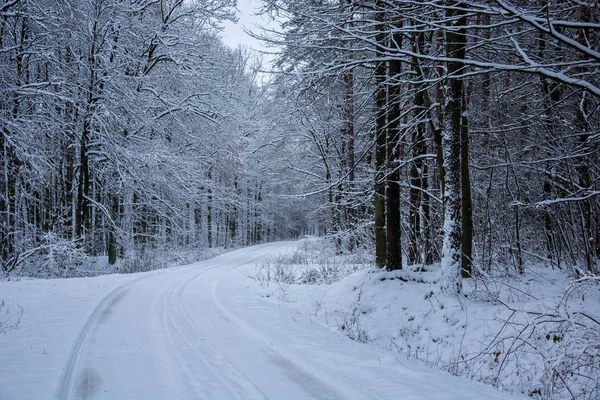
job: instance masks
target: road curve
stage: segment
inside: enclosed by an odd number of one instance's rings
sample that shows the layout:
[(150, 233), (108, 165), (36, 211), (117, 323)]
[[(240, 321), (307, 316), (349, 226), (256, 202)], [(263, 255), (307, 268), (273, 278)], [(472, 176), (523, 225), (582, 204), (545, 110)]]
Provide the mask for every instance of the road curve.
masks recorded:
[(76, 342), (55, 396), (60, 399), (276, 399), (284, 398), (303, 399), (322, 399), (361, 398), (362, 394), (295, 354), (287, 352), (283, 343), (275, 343), (252, 322), (253, 312), (228, 302), (234, 288), (227, 285), (229, 276), (241, 265), (259, 262), (282, 247), (281, 243), (256, 246), (231, 252), (208, 261), (145, 275), (115, 290), (100, 302), (85, 324)]

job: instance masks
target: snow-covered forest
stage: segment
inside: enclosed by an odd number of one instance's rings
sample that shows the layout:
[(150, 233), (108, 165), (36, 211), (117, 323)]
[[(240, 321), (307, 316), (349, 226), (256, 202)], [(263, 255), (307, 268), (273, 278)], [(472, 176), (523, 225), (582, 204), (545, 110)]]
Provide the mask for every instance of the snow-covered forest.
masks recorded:
[[(145, 271), (204, 258), (235, 248), (310, 235), (325, 237), (332, 249), (329, 259), (353, 264), (338, 274), (295, 275), (280, 262), (258, 268), (252, 277), (265, 289), (270, 281), (288, 284), (333, 284), (361, 269), (362, 279), (391, 280), (427, 285), (426, 292), (416, 288), (415, 308), (435, 295), (450, 296), (462, 310), (466, 301), (475, 302), (484, 316), (487, 305), (508, 310), (490, 346), (468, 350), (490, 357), (451, 362), (442, 356), (447, 371), (472, 376), (472, 365), (490, 363), (493, 373), (480, 373), (478, 380), (538, 398), (593, 399), (600, 395), (600, 309), (597, 304), (600, 279), (600, 4), (595, 0), (427, 0), (261, 0), (261, 11), (279, 25), (253, 34), (273, 51), (272, 62), (245, 48), (230, 49), (221, 40), (223, 22), (236, 19), (235, 0), (3, 0), (0, 4), (0, 279), (59, 278)], [(359, 314), (342, 329), (358, 342), (376, 340), (360, 329)], [(514, 377), (539, 355), (540, 374), (526, 384)], [(535, 280), (535, 287), (552, 294), (543, 301), (521, 285)], [(367, 287), (375, 297), (355, 303), (377, 304), (377, 286)], [(380, 302), (394, 302), (390, 289), (387, 285)], [(566, 283), (560, 290), (543, 280)], [(414, 355), (410, 345), (399, 350)], [(582, 301), (571, 310), (569, 301)]]
[[(500, 265), (522, 271), (527, 261), (541, 261), (595, 274), (600, 253), (598, 195), (598, 100), (599, 96), (598, 7), (594, 2), (426, 2), (335, 2), (269, 1), (264, 10), (282, 22), (282, 29), (263, 36), (281, 52), (268, 83), (259, 86), (255, 78), (262, 67), (249, 51), (228, 49), (218, 40), (220, 22), (235, 17), (232, 1), (130, 1), (94, 0), (77, 2), (14, 0), (2, 4), (1, 46), (2, 146), (1, 246), (3, 274), (24, 268), (30, 273), (60, 275), (77, 266), (78, 257), (108, 254), (111, 263), (155, 248), (237, 246), (307, 233), (327, 233), (336, 239), (341, 251), (375, 244), (377, 265), (395, 270), (404, 264), (443, 262), (444, 268), (463, 271), (464, 276)], [(28, 261), (59, 252), (59, 265), (47, 271), (29, 270)]]
[(203, 247), (242, 245), (296, 235), (305, 223), (289, 209), (295, 202), (275, 200), (277, 194), (291, 193), (292, 180), (277, 177), (286, 158), (278, 115), (283, 112), (265, 88), (260, 88), (252, 81), (255, 58), (242, 49), (232, 50), (222, 45), (218, 37), (219, 22), (234, 17), (233, 1), (37, 1), (21, 0), (2, 3), (1, 48), (2, 180), (0, 248), (4, 275), (23, 268), (27, 274), (57, 276), (74, 275), (86, 256), (108, 255), (111, 265), (120, 257), (129, 261), (125, 267), (135, 269), (135, 259), (156, 248)]

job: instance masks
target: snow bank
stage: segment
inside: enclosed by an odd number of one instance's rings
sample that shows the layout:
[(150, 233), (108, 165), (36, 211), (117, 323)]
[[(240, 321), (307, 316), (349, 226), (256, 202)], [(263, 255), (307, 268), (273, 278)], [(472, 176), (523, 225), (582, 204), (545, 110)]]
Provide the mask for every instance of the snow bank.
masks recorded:
[[(567, 398), (600, 399), (600, 289), (597, 279), (588, 276), (575, 281), (567, 272), (540, 266), (529, 266), (523, 276), (503, 276), (464, 280), (465, 295), (460, 297), (445, 293), (439, 289), (441, 276), (438, 265), (386, 273), (368, 265), (350, 264), (330, 254), (328, 264), (338, 266), (340, 281), (328, 283), (325, 279), (305, 280), (306, 271), (320, 271), (325, 262), (313, 263), (310, 251), (300, 250), (295, 255), (273, 260), (269, 267), (274, 271), (285, 270), (286, 279), (279, 280), (273, 273), (271, 284), (265, 284), (264, 276), (257, 293), (284, 307), (293, 308), (322, 325), (346, 335), (356, 341), (373, 344), (440, 369), (497, 387), (502, 391), (546, 399)], [(246, 273), (253, 276), (249, 268)]]

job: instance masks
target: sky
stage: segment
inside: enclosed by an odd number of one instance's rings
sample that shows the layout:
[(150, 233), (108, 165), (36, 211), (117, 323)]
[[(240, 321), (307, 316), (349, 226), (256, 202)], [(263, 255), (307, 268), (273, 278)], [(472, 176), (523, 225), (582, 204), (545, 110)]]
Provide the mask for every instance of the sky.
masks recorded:
[(269, 21), (267, 16), (260, 16), (256, 15), (260, 7), (260, 0), (238, 0), (239, 20), (236, 24), (228, 21), (224, 23), (223, 39), (224, 43), (229, 46), (235, 48), (239, 45), (245, 45), (255, 50), (268, 50), (258, 40), (253, 38), (244, 31), (244, 29), (260, 33), (258, 26), (263, 26), (267, 25)]
[[(237, 0), (238, 16), (238, 22), (234, 24), (228, 20), (223, 24), (224, 28), (222, 35), (223, 42), (231, 48), (237, 48), (240, 44), (258, 52), (262, 52), (272, 53), (275, 49), (264, 46), (261, 41), (247, 34), (245, 30), (259, 34), (263, 33), (260, 27), (268, 27), (273, 30), (277, 27), (277, 23), (273, 22), (267, 15), (257, 15), (261, 5), (261, 0)], [(262, 54), (262, 71), (256, 76), (257, 82), (259, 85), (270, 80), (270, 74), (263, 71), (270, 71), (274, 56), (270, 54)]]

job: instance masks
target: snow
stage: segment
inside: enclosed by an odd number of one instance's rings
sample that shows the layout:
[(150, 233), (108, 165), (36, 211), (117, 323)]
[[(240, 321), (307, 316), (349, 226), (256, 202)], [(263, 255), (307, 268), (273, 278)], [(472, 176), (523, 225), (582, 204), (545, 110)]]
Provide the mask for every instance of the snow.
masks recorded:
[(0, 376), (0, 399), (39, 399), (50, 398), (61, 372), (66, 364), (71, 350), (77, 339), (78, 334), (88, 317), (103, 298), (120, 286), (139, 278), (139, 273), (130, 275), (113, 275), (90, 278), (56, 279), (48, 280), (23, 280), (16, 282), (0, 282), (0, 299), (23, 307), (23, 317), (17, 329), (9, 331), (0, 337), (0, 363), (3, 367)]
[[(505, 392), (555, 398), (569, 397), (571, 392), (578, 394), (578, 398), (597, 398), (599, 385), (596, 356), (600, 346), (600, 330), (597, 324), (600, 314), (600, 289), (592, 277), (584, 277), (574, 282), (566, 271), (539, 265), (527, 265), (525, 276), (509, 275), (465, 280), (464, 295), (458, 296), (439, 289), (444, 278), (439, 264), (424, 268), (415, 266), (408, 270), (387, 272), (374, 268), (360, 269), (334, 284), (309, 286), (292, 284), (282, 288), (278, 285), (254, 285), (254, 290), (273, 303), (311, 316), (311, 321), (360, 342), (364, 342), (411, 360), (420, 360), (423, 364), (495, 386)], [(298, 278), (315, 266), (297, 265), (292, 268)]]
[[(21, 325), (1, 336), (0, 357), (0, 399), (76, 398), (81, 399), (153, 399), (294, 398), (508, 399), (517, 397), (498, 392), (494, 388), (440, 371), (383, 345), (402, 313), (414, 304), (415, 321), (425, 322), (436, 306), (436, 297), (429, 298), (430, 310), (426, 309), (415, 291), (405, 291), (398, 275), (365, 270), (354, 272), (337, 283), (327, 285), (263, 284), (255, 276), (259, 267), (279, 256), (296, 254), (304, 242), (279, 242), (242, 249), (191, 265), (146, 273), (57, 280), (23, 280), (16, 282), (0, 282), (0, 297), (24, 309)], [(369, 343), (351, 340), (346, 333), (356, 312)], [(446, 311), (438, 312), (454, 319), (466, 312), (450, 304)], [(357, 311), (346, 307), (356, 301), (359, 293), (364, 300)], [(402, 278), (421, 277), (422, 273), (408, 273)], [(458, 347), (462, 339), (455, 335), (452, 342)], [(339, 329), (344, 320), (349, 325), (343, 330)]]

